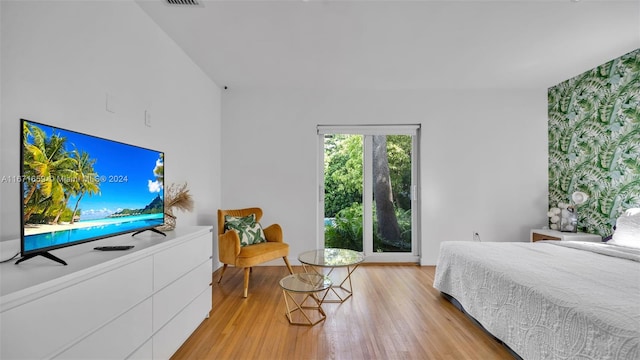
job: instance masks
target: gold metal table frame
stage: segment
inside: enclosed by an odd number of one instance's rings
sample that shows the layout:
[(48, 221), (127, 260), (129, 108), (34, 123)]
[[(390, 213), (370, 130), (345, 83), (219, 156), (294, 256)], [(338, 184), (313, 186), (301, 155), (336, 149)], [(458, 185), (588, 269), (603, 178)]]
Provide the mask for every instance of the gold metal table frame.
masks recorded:
[[(303, 266), (305, 272), (318, 274), (326, 276), (330, 278), (336, 268), (342, 268), (346, 269), (346, 275), (338, 281), (332, 281), (334, 285), (330, 287), (331, 292), (335, 295), (336, 298), (328, 299), (324, 298), (323, 302), (332, 303), (341, 303), (350, 298), (353, 294), (353, 289), (351, 275), (364, 259), (362, 253), (347, 249), (329, 248), (321, 249), (308, 251), (300, 254), (298, 259)], [(324, 275), (322, 268), (329, 268), (328, 272)]]
[[(313, 326), (326, 319), (326, 314), (322, 308), (323, 301), (332, 285), (330, 278), (321, 274), (311, 273), (300, 273), (290, 275), (280, 280), (280, 285), (282, 289), (286, 308), (286, 316), (290, 324)], [(298, 312), (302, 315), (302, 319), (294, 319), (294, 313)], [(302, 294), (302, 300), (297, 300), (295, 294)], [(311, 302), (310, 306), (304, 304)], [(319, 292), (321, 296), (317, 296)]]

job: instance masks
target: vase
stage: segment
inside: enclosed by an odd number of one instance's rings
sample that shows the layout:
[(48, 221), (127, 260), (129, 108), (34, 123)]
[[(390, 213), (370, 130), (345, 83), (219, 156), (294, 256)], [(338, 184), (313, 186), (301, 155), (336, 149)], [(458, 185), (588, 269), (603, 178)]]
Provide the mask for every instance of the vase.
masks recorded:
[(160, 226), (157, 227), (158, 230), (165, 231), (170, 231), (175, 229), (176, 224), (176, 220), (177, 216), (173, 215), (172, 209), (167, 209), (164, 213), (164, 224)]
[(577, 232), (577, 223), (578, 221), (577, 210), (574, 206), (569, 206), (565, 209), (562, 209), (562, 212), (560, 222), (560, 231), (565, 232), (573, 232), (573, 233)]

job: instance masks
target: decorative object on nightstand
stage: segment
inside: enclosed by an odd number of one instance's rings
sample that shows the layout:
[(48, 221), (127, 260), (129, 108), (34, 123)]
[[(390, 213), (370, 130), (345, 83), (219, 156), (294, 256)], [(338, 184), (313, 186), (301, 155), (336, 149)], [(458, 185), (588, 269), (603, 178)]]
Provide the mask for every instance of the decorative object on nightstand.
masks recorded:
[(567, 206), (561, 209), (561, 216), (559, 229), (563, 232), (573, 232), (573, 233), (577, 232), (577, 221), (578, 223), (577, 215), (577, 211), (576, 206), (564, 204)]
[(577, 206), (582, 204), (588, 200), (589, 196), (585, 193), (580, 191), (576, 191), (571, 196), (571, 200), (574, 204), (568, 203), (558, 203), (558, 207), (552, 207), (547, 214), (550, 220), (550, 228), (553, 230), (559, 230), (563, 232), (571, 232), (576, 233), (578, 229), (578, 217)]
[(550, 228), (553, 230), (558, 230), (559, 226), (561, 210), (559, 207), (551, 207), (547, 214), (550, 220)]

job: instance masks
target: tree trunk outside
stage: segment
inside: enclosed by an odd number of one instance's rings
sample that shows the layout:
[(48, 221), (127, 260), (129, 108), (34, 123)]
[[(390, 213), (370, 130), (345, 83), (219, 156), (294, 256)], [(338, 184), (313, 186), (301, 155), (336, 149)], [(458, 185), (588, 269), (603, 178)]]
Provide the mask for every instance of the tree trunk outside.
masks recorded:
[(376, 213), (378, 224), (378, 232), (383, 241), (390, 241), (395, 242), (400, 239), (400, 228), (396, 217), (393, 203), (392, 186), (390, 178), (387, 150), (387, 141), (385, 135), (375, 135), (373, 138), (373, 172), (374, 182), (373, 193), (376, 206)]

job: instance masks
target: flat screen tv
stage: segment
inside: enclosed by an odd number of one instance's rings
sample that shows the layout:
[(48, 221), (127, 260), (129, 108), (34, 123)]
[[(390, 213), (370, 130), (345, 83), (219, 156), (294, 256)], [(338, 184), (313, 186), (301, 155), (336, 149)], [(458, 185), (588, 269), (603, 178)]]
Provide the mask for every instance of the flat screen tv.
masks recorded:
[(67, 265), (64, 261), (48, 252), (52, 250), (125, 233), (153, 230), (164, 223), (164, 153), (32, 121), (21, 119), (21, 158), (20, 162), (21, 200), (21, 258), (15, 263), (40, 255)]

